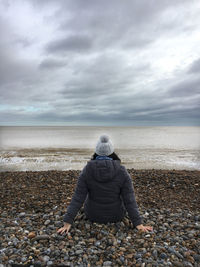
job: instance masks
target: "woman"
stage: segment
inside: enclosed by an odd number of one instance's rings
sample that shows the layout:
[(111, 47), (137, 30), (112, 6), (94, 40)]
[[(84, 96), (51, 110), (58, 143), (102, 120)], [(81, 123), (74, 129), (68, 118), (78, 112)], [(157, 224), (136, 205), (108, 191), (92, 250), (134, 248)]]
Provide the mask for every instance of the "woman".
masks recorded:
[(67, 234), (73, 221), (84, 202), (84, 211), (87, 218), (92, 222), (102, 223), (113, 222), (117, 222), (122, 220), (126, 214), (127, 211), (133, 226), (144, 232), (152, 231), (154, 229), (150, 226), (144, 226), (142, 223), (142, 219), (139, 213), (137, 204), (135, 199), (134, 190), (131, 178), (125, 167), (121, 165), (121, 161), (114, 152), (114, 148), (107, 135), (102, 135), (99, 140), (96, 146), (95, 152), (91, 160), (86, 165), (81, 172), (77, 182), (76, 188), (71, 201), (64, 216), (64, 226), (56, 232), (63, 234), (66, 230)]

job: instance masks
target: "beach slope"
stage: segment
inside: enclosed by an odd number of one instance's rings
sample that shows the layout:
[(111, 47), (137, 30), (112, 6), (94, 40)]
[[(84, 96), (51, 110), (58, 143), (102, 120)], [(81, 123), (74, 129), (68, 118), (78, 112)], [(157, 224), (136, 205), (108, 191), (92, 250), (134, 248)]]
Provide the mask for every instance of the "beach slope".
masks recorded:
[(127, 215), (121, 222), (104, 224), (92, 223), (86, 218), (82, 207), (78, 213), (68, 235), (62, 236), (56, 232), (63, 224), (63, 217), (74, 191), (80, 170), (63, 171), (19, 172), (0, 172), (0, 204), (1, 220), (0, 229), (1, 235), (0, 264), (7, 266), (131, 266), (200, 266), (200, 217), (199, 213), (200, 201), (200, 171), (160, 170), (142, 170), (128, 169), (132, 179), (137, 202), (145, 225), (152, 225), (154, 232), (142, 233), (133, 227)]

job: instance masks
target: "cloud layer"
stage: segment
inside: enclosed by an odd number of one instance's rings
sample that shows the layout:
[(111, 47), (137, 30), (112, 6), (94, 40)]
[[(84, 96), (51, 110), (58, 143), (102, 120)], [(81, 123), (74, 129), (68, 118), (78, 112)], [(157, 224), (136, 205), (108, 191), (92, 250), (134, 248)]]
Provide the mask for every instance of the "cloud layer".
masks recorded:
[(17, 0), (15, 1), (1, 1), (0, 8), (1, 15), (0, 20), (0, 61), (0, 125), (200, 125), (200, 44), (199, 33), (200, 29), (199, 20), (200, 2), (196, 1), (154, 1), (144, 0), (127, 2), (115, 0), (107, 1), (87, 0), (67, 1), (35, 0), (29, 1)]

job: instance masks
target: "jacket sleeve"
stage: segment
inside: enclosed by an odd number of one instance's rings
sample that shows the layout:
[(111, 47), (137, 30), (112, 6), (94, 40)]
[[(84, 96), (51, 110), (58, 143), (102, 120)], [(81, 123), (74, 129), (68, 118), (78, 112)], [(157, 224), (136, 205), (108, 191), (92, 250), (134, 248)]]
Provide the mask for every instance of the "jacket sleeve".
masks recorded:
[(86, 165), (83, 170), (81, 172), (78, 178), (77, 184), (71, 201), (64, 216), (63, 221), (68, 223), (72, 224), (72, 223), (78, 212), (82, 206), (86, 198), (88, 191), (88, 190), (85, 178), (86, 178)]
[(136, 202), (134, 190), (132, 180), (130, 176), (130, 175), (124, 167), (125, 176), (125, 180), (123, 184), (121, 189), (121, 193), (122, 199), (131, 221), (134, 226), (135, 227), (143, 223), (142, 218), (140, 215), (138, 208), (138, 206)]

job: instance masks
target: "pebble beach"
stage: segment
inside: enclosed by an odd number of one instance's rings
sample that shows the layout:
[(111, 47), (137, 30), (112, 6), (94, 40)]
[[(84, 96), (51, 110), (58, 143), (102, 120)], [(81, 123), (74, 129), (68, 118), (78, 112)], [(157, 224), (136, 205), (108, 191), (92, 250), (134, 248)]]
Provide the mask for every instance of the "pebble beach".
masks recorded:
[(4, 172), (0, 172), (0, 210), (1, 214), (0, 223), (0, 267), (28, 266), (32, 267), (49, 266), (91, 267), (110, 266), (132, 266), (151, 267), (156, 266), (199, 267), (200, 263), (200, 171), (162, 170), (142, 170), (128, 169), (133, 181), (134, 190), (140, 213), (143, 218), (144, 224), (153, 226), (153, 232), (141, 232), (134, 228), (127, 214), (121, 222), (103, 224), (93, 223), (86, 219), (82, 206), (72, 225), (68, 234), (62, 235), (57, 233), (58, 229), (63, 226), (63, 217), (73, 194), (80, 171), (76, 170), (62, 171), (46, 171)]

